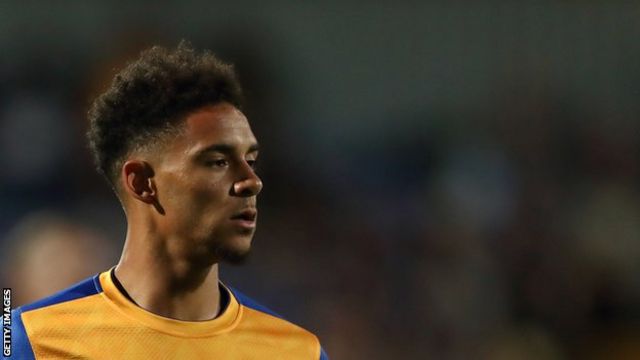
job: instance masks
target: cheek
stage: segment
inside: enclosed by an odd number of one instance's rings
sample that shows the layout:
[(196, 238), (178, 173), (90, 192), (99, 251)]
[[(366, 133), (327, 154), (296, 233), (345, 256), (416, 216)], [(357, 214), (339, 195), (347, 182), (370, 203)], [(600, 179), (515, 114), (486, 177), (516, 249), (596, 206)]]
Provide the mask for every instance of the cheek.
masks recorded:
[[(190, 189), (189, 194), (190, 199), (189, 201), (194, 211), (200, 211), (210, 213), (219, 212), (224, 198), (222, 190), (215, 183), (208, 186), (194, 187)], [(207, 215), (206, 213), (201, 215)]]
[(222, 204), (225, 195), (225, 191), (222, 187), (221, 182), (215, 182), (200, 180), (194, 177), (189, 178), (175, 179), (176, 180), (167, 185), (166, 197), (168, 209), (165, 211), (172, 211), (179, 217), (182, 215), (195, 218), (205, 215), (204, 213), (216, 212)]

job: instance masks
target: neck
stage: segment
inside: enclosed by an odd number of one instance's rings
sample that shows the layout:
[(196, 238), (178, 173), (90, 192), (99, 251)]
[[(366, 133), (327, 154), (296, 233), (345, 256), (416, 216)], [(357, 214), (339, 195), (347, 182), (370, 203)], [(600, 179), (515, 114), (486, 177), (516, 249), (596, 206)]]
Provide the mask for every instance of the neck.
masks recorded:
[(128, 228), (127, 237), (121, 259), (114, 270), (117, 278), (129, 295), (137, 305), (148, 311), (160, 316), (187, 321), (200, 321), (214, 319), (220, 311), (220, 293), (218, 285), (218, 264), (196, 264), (183, 257), (172, 255), (167, 244), (169, 240), (175, 243), (179, 239), (163, 239), (148, 232), (142, 234), (136, 234)]

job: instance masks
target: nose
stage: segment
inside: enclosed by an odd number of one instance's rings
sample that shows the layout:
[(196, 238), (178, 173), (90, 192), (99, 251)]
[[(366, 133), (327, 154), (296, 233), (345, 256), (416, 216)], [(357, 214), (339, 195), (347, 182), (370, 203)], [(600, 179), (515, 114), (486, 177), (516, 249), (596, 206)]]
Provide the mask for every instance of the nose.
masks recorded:
[(262, 189), (263, 185), (262, 181), (252, 169), (248, 167), (246, 174), (244, 178), (234, 183), (233, 188), (234, 195), (239, 196), (246, 197), (255, 196), (259, 194)]

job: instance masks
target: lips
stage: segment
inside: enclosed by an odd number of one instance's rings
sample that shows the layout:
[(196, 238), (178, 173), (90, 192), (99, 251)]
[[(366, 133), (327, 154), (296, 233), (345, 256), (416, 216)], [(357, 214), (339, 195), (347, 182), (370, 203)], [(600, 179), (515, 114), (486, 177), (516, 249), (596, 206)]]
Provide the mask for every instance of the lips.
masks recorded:
[(257, 211), (255, 208), (247, 208), (237, 213), (230, 218), (232, 223), (237, 227), (240, 232), (247, 235), (252, 234), (255, 229), (256, 225)]
[(233, 220), (240, 220), (250, 222), (255, 222), (257, 215), (257, 210), (253, 208), (249, 208), (251, 209), (245, 209), (237, 213), (230, 218)]

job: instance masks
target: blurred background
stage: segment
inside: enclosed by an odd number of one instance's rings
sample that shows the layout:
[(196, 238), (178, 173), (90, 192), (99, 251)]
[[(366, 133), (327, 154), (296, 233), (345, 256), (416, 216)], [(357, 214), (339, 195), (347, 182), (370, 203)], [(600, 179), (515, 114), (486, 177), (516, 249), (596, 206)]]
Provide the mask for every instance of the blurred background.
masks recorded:
[(178, 1), (60, 1), (48, 7), (37, 1), (0, 1), (0, 271), (3, 287), (13, 287), (15, 306), (29, 302), (115, 264), (124, 238), (126, 222), (115, 196), (93, 168), (84, 138), (87, 106), (126, 62), (151, 44), (174, 46), (183, 38), (236, 64), (248, 98), (246, 111), (262, 147), (260, 172), (266, 185), (260, 199), (260, 223), (251, 260), (243, 267), (222, 266), (222, 279), (317, 334), (332, 359), (640, 359), (640, 47), (640, 3), (623, 1), (419, 1), (371, 2), (353, 0), (316, 3), (289, 1), (238, 1), (215, 5), (211, 2), (186, 0)]

